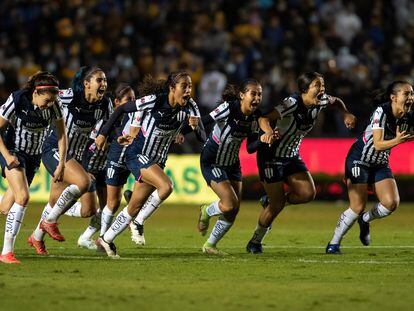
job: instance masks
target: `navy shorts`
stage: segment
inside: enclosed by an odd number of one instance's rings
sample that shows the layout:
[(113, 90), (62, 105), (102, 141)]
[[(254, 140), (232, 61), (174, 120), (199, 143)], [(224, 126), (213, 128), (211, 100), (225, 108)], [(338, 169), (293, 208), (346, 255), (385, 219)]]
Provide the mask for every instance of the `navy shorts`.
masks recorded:
[(308, 170), (304, 162), (299, 157), (285, 158), (275, 158), (267, 159), (263, 157), (257, 152), (257, 162), (259, 173), (261, 183), (262, 182), (270, 183), (283, 182), (287, 181), (287, 177), (301, 172), (307, 172)]
[(109, 149), (106, 170), (106, 184), (113, 186), (122, 186), (126, 184), (130, 173), (131, 172), (127, 169), (125, 160), (126, 146), (123, 146), (116, 142), (116, 139), (111, 145)]
[[(34, 178), (35, 174), (38, 169), (40, 165), (41, 159), (41, 155), (29, 155), (21, 151), (10, 151), (10, 153), (14, 154), (18, 159), (20, 163), (19, 167), (21, 167), (25, 169), (25, 173), (28, 183), (29, 187), (30, 186)], [(1, 153), (0, 154), (0, 165), (2, 169), (2, 176), (5, 177), (5, 170), (6, 166), (8, 169), (7, 163), (5, 159)]]
[(126, 155), (125, 159), (127, 168), (134, 176), (136, 181), (141, 181), (141, 169), (145, 169), (150, 167), (156, 164), (163, 170), (165, 166), (165, 163), (158, 163), (149, 158), (145, 155), (140, 154), (140, 149), (136, 140), (126, 149)]
[(345, 178), (350, 180), (352, 184), (375, 184), (375, 183), (385, 179), (390, 178), (395, 179), (390, 168), (389, 165), (384, 165), (370, 166), (360, 161), (360, 157), (355, 156), (351, 151), (346, 158), (345, 169)]
[(241, 170), (240, 163), (238, 162), (230, 166), (220, 166), (214, 163), (215, 159), (215, 153), (206, 146), (202, 150), (200, 157), (200, 165), (203, 176), (209, 186), (211, 185), (211, 181), (215, 181), (217, 183), (227, 180), (234, 181), (242, 181), (242, 175)]

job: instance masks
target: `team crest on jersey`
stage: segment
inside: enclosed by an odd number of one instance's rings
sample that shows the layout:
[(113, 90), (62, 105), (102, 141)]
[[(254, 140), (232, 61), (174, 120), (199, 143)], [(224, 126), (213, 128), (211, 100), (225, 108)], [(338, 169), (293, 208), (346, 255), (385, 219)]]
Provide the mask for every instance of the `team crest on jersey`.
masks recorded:
[(94, 118), (97, 119), (101, 119), (103, 112), (101, 109), (96, 109), (94, 113)]
[(186, 117), (186, 113), (184, 111), (180, 111), (176, 116), (176, 119), (180, 122), (184, 121)]

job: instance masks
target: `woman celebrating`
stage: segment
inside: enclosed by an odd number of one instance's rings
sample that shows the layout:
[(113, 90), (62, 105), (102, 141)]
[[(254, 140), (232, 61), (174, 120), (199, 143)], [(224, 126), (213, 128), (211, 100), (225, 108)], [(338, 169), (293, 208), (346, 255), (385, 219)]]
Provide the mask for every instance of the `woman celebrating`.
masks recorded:
[[(105, 96), (107, 85), (105, 73), (98, 67), (82, 67), (75, 76), (73, 82), (73, 89), (62, 90), (59, 94), (63, 105), (65, 123), (68, 131), (68, 151), (65, 171), (62, 182), (52, 184), (49, 201), (42, 213), (40, 222), (34, 232), (29, 238), (28, 243), (35, 248), (38, 254), (47, 254), (43, 240), (45, 231), (54, 239), (58, 241), (65, 241), (57, 226), (57, 219), (63, 214), (86, 192), (95, 190), (89, 175), (81, 165), (83, 153), (90, 134), (98, 121), (102, 119), (107, 119), (112, 109), (112, 104), (109, 98)], [(55, 129), (53, 129), (43, 145), (42, 160), (49, 173), (53, 174), (60, 158), (56, 151), (57, 142)], [(81, 201), (82, 206), (81, 217), (90, 217), (96, 213), (96, 199), (88, 200), (90, 196)]]
[(238, 87), (230, 85), (225, 90), (222, 96), (222, 104), (208, 115), (202, 118), (203, 124), (215, 123), (213, 130), (203, 148), (200, 159), (201, 169), (206, 182), (220, 199), (208, 205), (201, 206), (198, 224), (198, 229), (203, 236), (207, 233), (210, 217), (216, 215), (220, 215), (208, 239), (202, 247), (202, 251), (207, 254), (224, 255), (225, 253), (217, 249), (216, 245), (228, 231), (233, 224), (240, 207), (242, 184), (242, 177), (239, 156), (239, 150), (242, 142), (245, 138), (257, 133), (260, 125), (266, 131), (259, 139), (268, 144), (273, 143), (275, 136), (266, 118), (261, 117), (257, 109), (262, 99), (262, 88), (259, 82), (252, 79), (247, 79)]
[[(358, 218), (360, 228), (360, 240), (364, 246), (370, 245), (370, 228), (369, 223), (374, 220), (389, 216), (399, 206), (399, 195), (397, 186), (389, 165), (389, 155), (392, 148), (404, 142), (414, 139), (414, 135), (402, 129), (412, 127), (412, 118), (404, 118), (414, 102), (414, 94), (412, 86), (404, 81), (393, 81), (386, 89), (375, 96), (373, 101), (376, 108), (371, 116), (370, 123), (363, 133), (351, 147), (346, 159), (345, 169), (350, 207), (341, 214), (334, 232), (334, 236), (327, 246), (326, 253), (331, 254), (340, 254), (340, 244), (343, 237)], [(366, 207), (368, 190), (368, 185), (373, 185), (378, 201), (370, 211), (363, 213)]]
[(147, 200), (151, 196), (147, 203), (157, 207), (170, 195), (173, 189), (172, 182), (163, 170), (165, 166), (170, 145), (187, 120), (193, 129), (197, 128), (200, 115), (197, 105), (190, 97), (192, 86), (191, 78), (187, 72), (180, 71), (169, 74), (167, 80), (155, 81), (148, 76), (139, 88), (139, 94), (145, 96), (135, 101), (130, 102), (117, 108), (103, 128), (96, 141), (97, 149), (103, 148), (106, 137), (114, 124), (121, 114), (136, 111), (143, 116), (141, 129), (138, 135), (126, 151), (126, 161), (128, 170), (135, 176), (134, 190), (128, 206), (121, 211), (110, 228), (106, 232), (97, 242), (98, 246), (105, 250), (109, 257), (119, 258), (113, 241), (128, 225), (137, 214)]
[(42, 147), (50, 124), (55, 123), (59, 160), (53, 172), (53, 182), (59, 182), (63, 179), (67, 147), (65, 127), (57, 96), (59, 91), (57, 78), (47, 72), (39, 72), (30, 77), (23, 89), (12, 93), (4, 105), (0, 109), (0, 129), (9, 126), (4, 137), (0, 137), (0, 162), (3, 174), (7, 178), (11, 195), (7, 195), (14, 201), (7, 213), (3, 250), (0, 257), (0, 261), (7, 263), (21, 263), (14, 257), (14, 243), (24, 217), (25, 209), (29, 200), (29, 187), (40, 164)]
[[(329, 105), (335, 105), (343, 114), (344, 123), (347, 128), (353, 128), (355, 124), (355, 117), (348, 112), (342, 100), (336, 97), (325, 94), (325, 86), (323, 76), (316, 72), (309, 72), (298, 76), (298, 86), (299, 92), (288, 97), (280, 104), (275, 106), (273, 111), (269, 115), (270, 120), (275, 122), (281, 138), (270, 147), (263, 144), (259, 145), (257, 153), (257, 159), (259, 174), (270, 203), (261, 211), (256, 229), (246, 248), (248, 252), (256, 254), (262, 253), (262, 241), (273, 221), (287, 204), (301, 204), (313, 200), (316, 192), (313, 180), (306, 166), (299, 156), (299, 147), (304, 136), (311, 131), (320, 112)], [(284, 183), (288, 184), (290, 192), (285, 192)]]

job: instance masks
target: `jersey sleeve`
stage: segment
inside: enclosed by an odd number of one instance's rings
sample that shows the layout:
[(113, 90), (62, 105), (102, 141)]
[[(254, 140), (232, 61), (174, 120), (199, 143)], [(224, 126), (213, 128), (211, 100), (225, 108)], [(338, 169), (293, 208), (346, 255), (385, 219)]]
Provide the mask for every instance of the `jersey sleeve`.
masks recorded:
[(62, 104), (60, 99), (58, 99), (53, 105), (51, 108), (53, 112), (54, 118), (55, 120), (59, 120), (63, 119), (63, 111)]
[(296, 108), (298, 104), (296, 99), (292, 97), (287, 97), (279, 104), (275, 106), (276, 111), (277, 110), (281, 117), (282, 118), (288, 115), (294, 111), (295, 111)]
[(201, 117), (199, 109), (197, 104), (191, 97), (189, 100), (189, 115), (192, 116), (197, 117)]
[(137, 127), (141, 127), (142, 123), (143, 115), (144, 115), (144, 111), (138, 111), (133, 113), (130, 122), (130, 126)]
[(96, 124), (91, 133), (89, 137), (91, 139), (95, 140), (98, 135), (99, 132), (102, 127), (103, 123), (103, 120), (99, 120)]
[(230, 107), (228, 102), (224, 102), (215, 109), (209, 114), (211, 118), (215, 121), (221, 120), (226, 118), (229, 116), (230, 112)]
[(371, 121), (371, 126), (372, 130), (377, 129), (385, 129), (386, 115), (382, 107), (377, 107), (372, 116)]
[(67, 105), (72, 102), (74, 95), (73, 90), (69, 88), (70, 89), (63, 89), (59, 90), (59, 96), (62, 105)]
[(14, 115), (15, 113), (15, 105), (12, 93), (8, 98), (6, 102), (0, 107), (0, 116), (4, 119), (8, 121), (11, 121), (11, 119)]
[(135, 101), (136, 107), (136, 111), (140, 111), (151, 110), (154, 106), (156, 102), (156, 95), (149, 95), (138, 99)]

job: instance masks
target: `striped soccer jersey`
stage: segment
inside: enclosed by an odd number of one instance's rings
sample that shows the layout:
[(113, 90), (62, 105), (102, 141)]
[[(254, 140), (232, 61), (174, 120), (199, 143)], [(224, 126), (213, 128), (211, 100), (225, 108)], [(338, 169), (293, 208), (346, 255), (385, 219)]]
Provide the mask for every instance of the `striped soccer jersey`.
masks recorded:
[(210, 113), (211, 118), (216, 122), (212, 131), (207, 141), (205, 146), (215, 151), (216, 157), (215, 164), (219, 166), (230, 166), (239, 162), (239, 152), (242, 141), (247, 137), (258, 132), (258, 118), (260, 117), (260, 113), (256, 111), (252, 114), (247, 116), (242, 113), (239, 101), (232, 101), (223, 103)]
[(313, 127), (320, 112), (329, 105), (329, 95), (325, 94), (322, 97), (318, 105), (309, 108), (304, 105), (300, 95), (296, 93), (284, 99), (283, 102), (275, 106), (275, 109), (279, 112), (281, 119), (277, 121), (276, 125), (281, 136), (280, 139), (276, 140), (272, 146), (271, 150), (275, 157), (287, 158), (299, 156), (299, 147), (304, 137), (310, 132)]
[(6, 146), (9, 150), (17, 150), (22, 151), (29, 155), (37, 155), (41, 153), (42, 146), (47, 135), (49, 126), (53, 120), (58, 120), (63, 118), (61, 107), (59, 102), (55, 102), (52, 107), (43, 110), (39, 108), (32, 103), (31, 92), (28, 90), (19, 90), (11, 94), (5, 103), (0, 108), (0, 116), (8, 121), (10, 124), (5, 134), (4, 138)]

